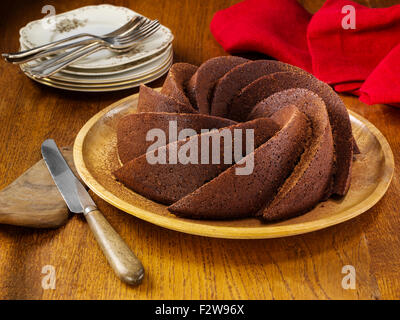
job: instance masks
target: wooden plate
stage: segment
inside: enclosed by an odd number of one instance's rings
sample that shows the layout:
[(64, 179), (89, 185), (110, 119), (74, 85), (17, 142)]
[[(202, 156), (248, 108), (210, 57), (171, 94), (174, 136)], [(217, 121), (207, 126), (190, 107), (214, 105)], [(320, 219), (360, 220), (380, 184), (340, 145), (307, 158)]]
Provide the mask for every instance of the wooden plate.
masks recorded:
[(75, 141), (73, 152), (76, 168), (83, 181), (100, 197), (114, 206), (139, 218), (166, 228), (191, 234), (213, 237), (246, 239), (271, 238), (287, 236), (310, 232), (328, 227), (353, 218), (366, 211), (378, 202), (386, 191), (391, 181), (394, 170), (394, 158), (390, 146), (378, 129), (365, 119), (353, 112), (349, 111), (354, 135), (362, 153), (356, 156), (356, 160), (353, 164), (351, 188), (345, 197), (337, 199), (331, 199), (320, 204), (311, 211), (299, 217), (280, 222), (266, 224), (255, 218), (226, 221), (203, 221), (179, 218), (168, 212), (165, 206), (152, 201), (135, 193), (122, 185), (113, 178), (112, 172), (120, 166), (117, 156), (116, 147), (116, 126), (119, 119), (127, 114), (135, 112), (139, 95), (135, 94), (119, 101), (104, 109), (89, 120), (80, 131)]

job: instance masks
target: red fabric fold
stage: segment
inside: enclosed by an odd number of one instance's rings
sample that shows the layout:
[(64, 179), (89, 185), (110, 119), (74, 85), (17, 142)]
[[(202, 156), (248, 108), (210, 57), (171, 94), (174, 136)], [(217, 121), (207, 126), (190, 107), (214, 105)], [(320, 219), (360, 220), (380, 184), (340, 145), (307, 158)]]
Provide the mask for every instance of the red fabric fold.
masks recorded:
[[(369, 8), (348, 0), (327, 0), (318, 12), (312, 16), (295, 0), (246, 0), (214, 14), (210, 27), (213, 35), (226, 51), (233, 53), (257, 51), (302, 68), (312, 73), (318, 78), (332, 85), (336, 91), (360, 95), (360, 100), (368, 104), (385, 103), (396, 105), (400, 104), (400, 4), (387, 8)], [(355, 10), (355, 29), (343, 29), (342, 21), (348, 22), (349, 11), (342, 9), (346, 6), (352, 6)]]
[[(309, 48), (312, 59), (313, 72), (316, 77), (330, 84), (340, 83), (344, 82), (365, 80), (379, 63), (400, 41), (400, 5), (387, 8), (369, 8), (348, 0), (327, 0), (319, 11), (314, 14), (308, 27), (307, 34)], [(347, 13), (342, 13), (342, 8), (349, 5), (355, 8), (355, 29), (343, 29), (341, 20), (346, 20)]]
[(308, 50), (306, 35), (307, 28), (311, 15), (299, 4), (294, 0), (246, 0), (216, 13), (211, 22), (210, 28), (213, 35), (226, 51), (233, 53), (253, 51), (264, 53), (277, 59), (300, 67), (308, 71), (312, 72), (310, 56)]
[(361, 82), (348, 82), (335, 85), (334, 86), (335, 91), (340, 92), (351, 92), (360, 89), (361, 85), (362, 87), (363, 82), (359, 81)]
[(363, 103), (372, 104), (382, 103), (395, 105), (400, 103), (400, 43), (384, 58), (368, 77), (360, 89), (361, 94), (360, 99)]

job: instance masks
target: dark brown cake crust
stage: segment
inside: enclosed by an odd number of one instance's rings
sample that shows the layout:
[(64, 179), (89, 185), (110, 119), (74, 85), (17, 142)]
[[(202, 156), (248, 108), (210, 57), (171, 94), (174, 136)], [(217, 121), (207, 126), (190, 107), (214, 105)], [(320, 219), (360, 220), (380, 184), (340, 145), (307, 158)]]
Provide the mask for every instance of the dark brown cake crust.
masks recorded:
[(240, 90), (255, 80), (263, 76), (276, 72), (289, 70), (292, 66), (272, 60), (258, 60), (256, 61), (250, 61), (235, 67), (228, 72), (222, 77), (216, 83), (211, 104), (211, 114), (217, 116), (226, 117), (228, 114), (228, 108), (236, 94), (240, 93)]
[(166, 78), (162, 88), (161, 93), (171, 97), (183, 104), (193, 108), (186, 94), (186, 87), (188, 82), (193, 75), (197, 70), (197, 66), (192, 65), (187, 63), (175, 63), (171, 68)]
[(156, 112), (179, 113), (197, 113), (197, 111), (191, 106), (181, 103), (173, 98), (163, 94), (155, 90), (144, 85), (141, 85), (139, 91), (138, 112)]
[(232, 56), (223, 56), (212, 58), (208, 60), (200, 66), (190, 80), (187, 86), (187, 93), (192, 105), (196, 105), (200, 113), (209, 114), (210, 112), (210, 100), (216, 81), (229, 71), (236, 66), (249, 61), (248, 59)]

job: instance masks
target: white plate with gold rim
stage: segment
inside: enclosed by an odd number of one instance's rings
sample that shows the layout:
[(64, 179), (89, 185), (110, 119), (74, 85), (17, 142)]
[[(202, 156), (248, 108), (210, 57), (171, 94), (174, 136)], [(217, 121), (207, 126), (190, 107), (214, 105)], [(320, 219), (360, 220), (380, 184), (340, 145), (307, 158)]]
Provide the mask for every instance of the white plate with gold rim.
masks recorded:
[(103, 92), (123, 90), (140, 86), (140, 84), (145, 84), (153, 81), (159, 78), (169, 71), (170, 66), (171, 67), (173, 59), (172, 60), (172, 56), (168, 63), (162, 68), (158, 70), (152, 74), (137, 80), (137, 79), (120, 82), (117, 83), (92, 85), (68, 83), (56, 80), (50, 78), (38, 79), (32, 77), (26, 73), (28, 77), (37, 82), (55, 88), (62, 89), (70, 91), (89, 92)]
[[(47, 19), (36, 20), (29, 23), (20, 30), (20, 37), (21, 45), (26, 48), (31, 48), (80, 33), (88, 33), (98, 35), (103, 35), (119, 28), (134, 16), (138, 16), (139, 14), (127, 8), (109, 5), (85, 6), (84, 7), (54, 16), (54, 25), (46, 24)], [(84, 70), (95, 70), (101, 68), (110, 68), (127, 64), (149, 57), (161, 51), (169, 46), (173, 39), (173, 36), (170, 30), (163, 25), (157, 32), (130, 51), (125, 53), (117, 53), (106, 50), (102, 50), (94, 54), (80, 60), (71, 65), (73, 68)]]

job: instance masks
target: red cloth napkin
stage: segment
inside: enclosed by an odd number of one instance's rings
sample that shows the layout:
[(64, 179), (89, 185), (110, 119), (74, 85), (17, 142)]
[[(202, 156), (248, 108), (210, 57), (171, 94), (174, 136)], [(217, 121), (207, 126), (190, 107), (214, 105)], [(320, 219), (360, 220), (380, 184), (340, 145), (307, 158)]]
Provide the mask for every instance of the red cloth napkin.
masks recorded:
[(300, 67), (310, 72), (312, 71), (306, 36), (306, 31), (311, 15), (299, 4), (294, 0), (246, 0), (228, 8), (217, 12), (212, 19), (210, 27), (212, 33), (216, 39), (227, 52), (235, 53), (253, 51), (260, 52), (271, 56), (277, 59)]
[[(211, 32), (226, 51), (233, 53), (248, 51), (258, 51), (280, 60), (300, 67), (312, 73), (320, 79), (332, 85), (336, 91), (359, 95), (362, 101), (369, 104), (380, 103), (399, 104), (400, 100), (399, 72), (400, 64), (400, 5), (387, 8), (371, 9), (348, 0), (327, 0), (319, 11), (312, 16), (294, 0), (246, 0), (231, 7), (216, 13), (210, 25)], [(346, 4), (355, 7), (355, 29), (343, 29), (342, 20), (349, 14), (341, 11)]]

